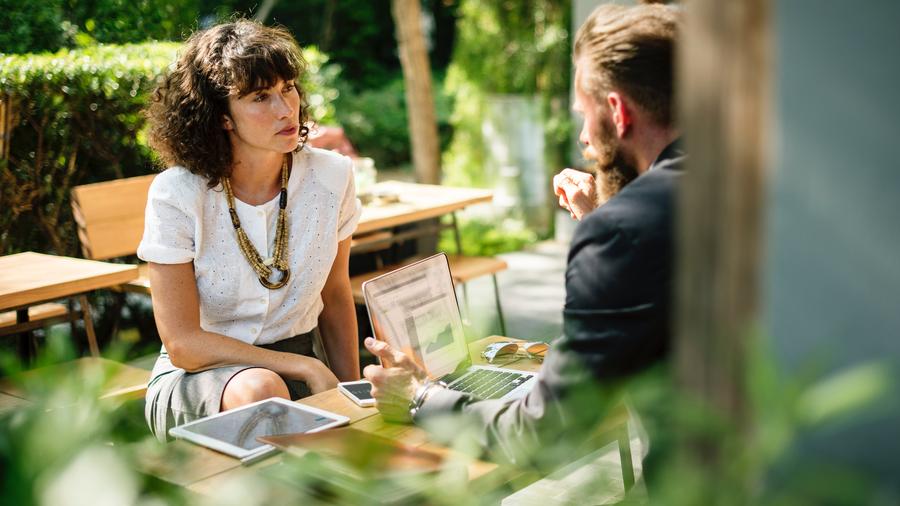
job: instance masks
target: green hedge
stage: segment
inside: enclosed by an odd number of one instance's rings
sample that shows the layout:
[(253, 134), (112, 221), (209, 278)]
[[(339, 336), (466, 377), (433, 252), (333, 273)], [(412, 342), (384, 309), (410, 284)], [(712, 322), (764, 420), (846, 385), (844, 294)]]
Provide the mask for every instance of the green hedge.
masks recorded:
[[(143, 109), (158, 78), (175, 57), (180, 45), (176, 43), (145, 43), (129, 45), (100, 45), (78, 50), (64, 50), (51, 54), (0, 55), (0, 97), (6, 109), (12, 113), (8, 131), (3, 133), (8, 141), (8, 152), (0, 153), (0, 254), (29, 250), (78, 256), (79, 248), (69, 201), (70, 190), (75, 185), (149, 173), (154, 169), (152, 154), (145, 141)], [(303, 51), (310, 63), (310, 76), (304, 87), (309, 91), (314, 119), (327, 122), (333, 119), (332, 101), (337, 95), (324, 73), (318, 72), (328, 58), (312, 48)]]

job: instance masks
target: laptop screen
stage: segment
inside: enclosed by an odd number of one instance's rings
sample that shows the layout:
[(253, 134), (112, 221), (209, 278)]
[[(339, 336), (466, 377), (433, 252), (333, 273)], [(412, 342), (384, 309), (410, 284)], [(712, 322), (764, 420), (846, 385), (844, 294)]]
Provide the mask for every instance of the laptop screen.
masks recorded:
[(441, 253), (368, 281), (362, 286), (375, 337), (387, 342), (410, 356), (433, 377), (440, 377), (456, 370), (458, 366), (468, 360), (468, 352), (459, 309), (446, 255)]

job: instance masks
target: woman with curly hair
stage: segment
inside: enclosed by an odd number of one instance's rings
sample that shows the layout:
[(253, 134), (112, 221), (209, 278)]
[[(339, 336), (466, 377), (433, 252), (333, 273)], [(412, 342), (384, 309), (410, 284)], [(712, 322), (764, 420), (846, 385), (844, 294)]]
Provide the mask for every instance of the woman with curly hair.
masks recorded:
[(296, 42), (286, 30), (241, 20), (194, 33), (188, 40), (178, 60), (157, 88), (148, 111), (150, 143), (168, 168), (156, 177), (149, 191), (144, 234), (137, 255), (148, 262), (155, 318), (163, 345), (148, 387), (145, 413), (151, 429), (162, 441), (171, 426), (274, 396), (293, 399), (335, 387), (337, 382), (360, 378), (355, 309), (349, 283), (348, 262), (351, 236), (360, 215), (349, 158), (308, 146), (306, 99), (297, 82), (306, 67)]

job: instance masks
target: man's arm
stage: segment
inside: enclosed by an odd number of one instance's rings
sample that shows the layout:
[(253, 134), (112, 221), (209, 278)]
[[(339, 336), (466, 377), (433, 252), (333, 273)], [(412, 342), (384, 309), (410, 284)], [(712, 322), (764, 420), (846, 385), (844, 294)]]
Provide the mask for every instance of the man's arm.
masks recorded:
[[(433, 430), (436, 436), (452, 436), (455, 440), (464, 429), (483, 448), (497, 450), (497, 456), (521, 464), (538, 457), (562, 459), (568, 457), (589, 437), (592, 429), (605, 415), (617, 397), (617, 373), (630, 369), (616, 366), (639, 354), (653, 326), (646, 323), (657, 318), (658, 307), (653, 300), (635, 304), (637, 296), (629, 291), (621, 301), (610, 287), (643, 282), (642, 271), (629, 260), (634, 247), (617, 228), (593, 217), (587, 230), (580, 228), (567, 269), (567, 306), (564, 312), (564, 335), (554, 342), (541, 369), (535, 387), (526, 397), (512, 402), (494, 400), (478, 401), (462, 393), (434, 388), (417, 412), (415, 421)], [(454, 417), (449, 424), (441, 424), (441, 418)], [(555, 450), (566, 452), (561, 455), (552, 455)]]

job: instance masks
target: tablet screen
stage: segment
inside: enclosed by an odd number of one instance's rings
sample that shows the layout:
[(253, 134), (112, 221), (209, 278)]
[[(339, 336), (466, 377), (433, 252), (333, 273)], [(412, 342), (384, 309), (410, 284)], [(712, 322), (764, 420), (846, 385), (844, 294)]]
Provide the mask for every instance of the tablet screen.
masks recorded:
[[(265, 401), (223, 413), (219, 415), (191, 423), (180, 428), (181, 432), (191, 433), (220, 441), (245, 450), (253, 450), (264, 445), (257, 441), (257, 437), (270, 435), (308, 432), (327, 425), (334, 425), (339, 419), (309, 410), (294, 403), (282, 402), (270, 399)], [(190, 439), (188, 434), (182, 435)]]

